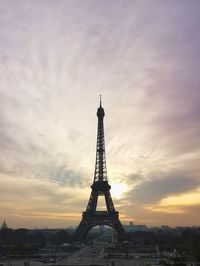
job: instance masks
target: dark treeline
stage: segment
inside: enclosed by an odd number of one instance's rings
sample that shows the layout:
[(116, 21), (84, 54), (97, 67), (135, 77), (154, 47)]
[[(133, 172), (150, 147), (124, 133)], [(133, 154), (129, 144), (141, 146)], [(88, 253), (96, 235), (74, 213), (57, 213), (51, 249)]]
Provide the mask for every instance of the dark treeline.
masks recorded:
[(186, 253), (199, 258), (200, 260), (200, 228), (188, 228), (184, 229), (173, 229), (165, 231), (164, 230), (148, 231), (144, 232), (140, 231), (129, 233), (130, 239), (133, 243), (142, 245), (147, 245), (158, 246), (159, 250), (162, 251), (172, 251), (175, 249), (181, 253)]
[(16, 230), (10, 229), (3, 229), (5, 230), (0, 230), (0, 255), (2, 256), (13, 255), (22, 255), (37, 254), (41, 248), (42, 248), (48, 245), (58, 246), (71, 241), (72, 237), (72, 234), (65, 230), (39, 230), (17, 229)]
[[(72, 232), (65, 230), (53, 230), (49, 229), (39, 230), (17, 229), (16, 230), (10, 229), (6, 229), (4, 230), (0, 230), (0, 250), (4, 251), (6, 250), (10, 250), (9, 252), (16, 254), (22, 253), (26, 254), (36, 252), (38, 252), (39, 249), (48, 245), (52, 245), (59, 246), (65, 243), (71, 243), (73, 235)], [(140, 246), (151, 246), (158, 247), (160, 251), (164, 250), (168, 251), (172, 251), (175, 249), (182, 253), (185, 252), (188, 254), (194, 255), (200, 259), (200, 229), (196, 228), (188, 228), (184, 229), (173, 229), (166, 231), (162, 230), (150, 231), (138, 231), (129, 233), (129, 239), (133, 245)], [(106, 233), (93, 233), (91, 232), (88, 236), (88, 240), (101, 239), (101, 234)]]
[(47, 230), (49, 229), (41, 230), (43, 229), (39, 230), (17, 229), (15, 230), (11, 229), (7, 229), (5, 230), (1, 230), (0, 233), (0, 245), (38, 245), (43, 246), (49, 243), (53, 244), (58, 245), (71, 241), (71, 237), (72, 235), (67, 231), (63, 229), (64, 230)]

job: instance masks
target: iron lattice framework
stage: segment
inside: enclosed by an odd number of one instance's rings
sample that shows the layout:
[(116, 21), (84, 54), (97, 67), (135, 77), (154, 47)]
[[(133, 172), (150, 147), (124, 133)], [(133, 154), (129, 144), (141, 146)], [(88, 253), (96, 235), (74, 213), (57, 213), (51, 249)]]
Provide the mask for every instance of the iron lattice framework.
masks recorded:
[(94, 177), (94, 181), (102, 180), (103, 181), (107, 181), (107, 172), (106, 165), (105, 150), (104, 131), (103, 119), (105, 115), (104, 110), (101, 105), (101, 99), (100, 102), (100, 106), (97, 111), (98, 121), (97, 140), (96, 157), (95, 172)]
[[(126, 235), (122, 225), (119, 219), (119, 213), (115, 210), (113, 202), (111, 196), (110, 191), (111, 187), (108, 183), (107, 175), (106, 162), (105, 150), (104, 131), (104, 127), (103, 120), (105, 115), (104, 110), (101, 103), (101, 95), (100, 97), (100, 105), (97, 111), (98, 123), (97, 137), (96, 158), (94, 178), (93, 183), (91, 187), (92, 190), (86, 210), (82, 215), (82, 219), (75, 233), (74, 238), (75, 241), (81, 241), (85, 239), (89, 230), (93, 227), (97, 225), (107, 225), (112, 227), (118, 234), (121, 240), (126, 240)], [(97, 204), (99, 196), (104, 196), (106, 204), (107, 211), (97, 211)]]

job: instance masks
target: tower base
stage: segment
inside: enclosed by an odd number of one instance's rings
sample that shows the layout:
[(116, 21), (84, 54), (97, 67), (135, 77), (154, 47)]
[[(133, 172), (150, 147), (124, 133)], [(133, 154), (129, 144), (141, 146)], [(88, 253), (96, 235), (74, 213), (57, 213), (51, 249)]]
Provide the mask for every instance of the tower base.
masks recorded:
[(86, 240), (86, 237), (90, 229), (98, 225), (106, 225), (111, 227), (118, 233), (119, 237), (122, 241), (127, 239), (126, 234), (122, 225), (119, 219), (119, 213), (115, 211), (115, 212), (99, 211), (97, 211), (93, 213), (87, 212), (83, 212), (82, 217), (82, 219), (74, 235), (74, 241), (81, 241)]

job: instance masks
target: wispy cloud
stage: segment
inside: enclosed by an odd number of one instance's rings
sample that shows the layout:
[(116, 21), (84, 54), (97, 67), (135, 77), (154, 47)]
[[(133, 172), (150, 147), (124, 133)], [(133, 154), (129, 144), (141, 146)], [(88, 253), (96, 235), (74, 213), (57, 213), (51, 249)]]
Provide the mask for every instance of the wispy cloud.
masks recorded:
[(130, 196), (133, 202), (138, 203), (147, 203), (145, 204), (158, 202), (162, 199), (170, 195), (174, 195), (189, 191), (191, 191), (197, 188), (200, 184), (200, 182), (198, 178), (195, 179), (188, 176), (184, 176), (184, 173), (171, 173), (171, 175), (165, 176), (161, 178), (154, 178), (150, 180), (146, 180), (143, 182), (135, 186), (133, 190), (129, 192), (129, 196)]
[[(122, 182), (129, 187), (129, 199), (121, 199), (121, 203), (116, 201), (124, 216), (130, 218), (135, 203), (141, 204), (141, 208), (136, 215), (141, 222), (152, 223), (162, 221), (161, 215), (145, 208), (146, 202), (158, 202), (167, 196), (197, 189), (199, 185), (198, 178), (200, 170), (198, 160), (200, 154), (199, 131), (200, 96), (199, 59), (200, 38), (198, 34), (199, 24), (199, 0), (186, 1), (156, 2), (151, 0), (129, 1), (84, 1), (21, 1), (13, 0), (12, 5), (2, 0), (0, 5), (0, 164), (1, 179), (5, 181), (4, 188), (10, 190), (11, 199), (7, 205), (5, 200), (1, 205), (2, 215), (6, 218), (9, 207), (13, 206), (18, 194), (20, 183), (22, 190), (27, 190), (29, 180), (36, 194), (26, 198), (28, 203), (33, 206), (32, 213), (40, 212), (33, 203), (34, 199), (50, 192), (45, 208), (65, 197), (61, 189), (80, 189), (79, 193), (90, 190), (89, 185), (92, 181), (95, 161), (96, 121), (95, 111), (97, 107), (99, 93), (103, 94), (103, 103), (106, 113), (105, 122), (108, 175), (111, 183)], [(77, 199), (75, 194), (69, 194), (72, 201), (68, 211), (73, 214), (72, 207), (87, 205), (87, 197), (84, 193), (85, 205)], [(174, 219), (174, 223), (182, 223), (182, 213)], [(27, 211), (20, 200), (21, 207), (20, 218)], [(31, 221), (22, 219), (25, 227), (27, 222), (31, 226)], [(19, 219), (13, 226), (21, 224)], [(45, 191), (38, 188), (47, 186)], [(48, 218), (51, 212), (48, 208)]]

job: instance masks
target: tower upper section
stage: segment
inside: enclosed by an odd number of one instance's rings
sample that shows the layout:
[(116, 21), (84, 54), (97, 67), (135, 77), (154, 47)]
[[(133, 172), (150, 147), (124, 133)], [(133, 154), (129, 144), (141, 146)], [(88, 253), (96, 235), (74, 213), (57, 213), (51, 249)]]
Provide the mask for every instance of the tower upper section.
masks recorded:
[(101, 95), (100, 96), (100, 105), (98, 109), (97, 108), (97, 113), (98, 119), (103, 119), (105, 115), (104, 109), (102, 108)]
[(98, 109), (97, 110), (98, 123), (97, 136), (96, 156), (95, 172), (94, 177), (94, 182), (99, 181), (107, 181), (107, 175), (106, 162), (105, 149), (104, 130), (104, 126), (103, 119), (105, 115), (105, 114), (104, 110), (102, 106), (101, 95), (100, 96), (100, 105)]

